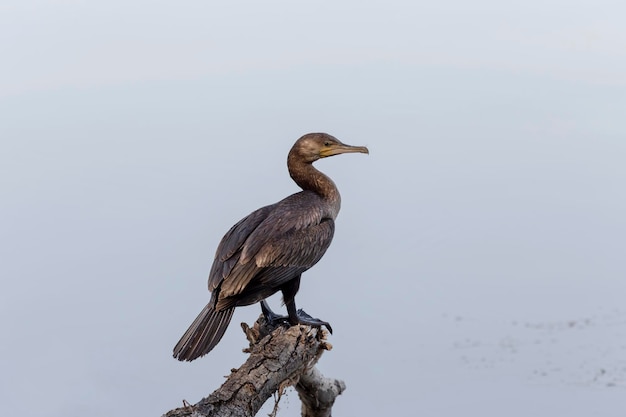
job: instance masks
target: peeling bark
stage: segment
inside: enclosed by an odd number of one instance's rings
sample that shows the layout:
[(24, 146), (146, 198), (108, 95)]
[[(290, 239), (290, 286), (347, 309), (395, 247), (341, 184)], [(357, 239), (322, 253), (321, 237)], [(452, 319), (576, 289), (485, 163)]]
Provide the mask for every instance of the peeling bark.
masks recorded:
[(246, 362), (238, 369), (233, 369), (230, 375), (222, 386), (214, 392), (194, 405), (187, 404), (183, 407), (169, 411), (163, 417), (193, 417), (216, 416), (251, 417), (257, 414), (262, 405), (276, 392), (279, 398), (286, 387), (294, 385), (302, 402), (302, 415), (308, 417), (330, 417), (331, 408), (337, 396), (345, 390), (345, 385), (342, 381), (326, 378), (314, 367), (324, 351), (333, 349), (326, 341), (326, 331), (308, 326), (298, 325), (287, 328), (282, 326), (271, 328), (262, 315), (252, 328), (242, 322), (242, 327), (250, 344), (244, 351), (251, 354)]

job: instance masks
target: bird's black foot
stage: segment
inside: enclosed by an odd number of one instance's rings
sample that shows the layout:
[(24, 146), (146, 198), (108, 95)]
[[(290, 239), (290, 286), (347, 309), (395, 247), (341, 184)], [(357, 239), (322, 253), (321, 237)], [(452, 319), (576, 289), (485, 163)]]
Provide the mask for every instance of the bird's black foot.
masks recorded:
[(261, 303), (262, 312), (267, 322), (273, 326), (276, 326), (280, 324), (286, 324), (290, 325), (301, 324), (319, 328), (325, 326), (332, 335), (332, 327), (328, 322), (315, 318), (314, 318), (301, 309), (297, 310), (295, 317), (293, 319), (288, 316), (279, 315), (273, 312), (265, 300), (264, 299)]
[(314, 318), (301, 309), (297, 310), (297, 315), (298, 323), (314, 327), (320, 328), (321, 326), (325, 326), (331, 334), (333, 333), (331, 325), (327, 322), (321, 320), (317, 318)]
[(265, 300), (261, 301), (261, 306), (262, 312), (267, 322), (272, 326), (276, 326), (280, 324), (290, 324), (289, 317), (285, 316), (279, 315), (273, 312)]

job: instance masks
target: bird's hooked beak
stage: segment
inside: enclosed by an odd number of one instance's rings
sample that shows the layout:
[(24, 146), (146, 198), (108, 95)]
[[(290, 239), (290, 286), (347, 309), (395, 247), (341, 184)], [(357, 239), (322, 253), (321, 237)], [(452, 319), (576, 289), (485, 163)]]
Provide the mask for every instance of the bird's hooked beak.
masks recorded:
[(363, 146), (354, 146), (348, 145), (341, 143), (331, 143), (330, 145), (322, 147), (320, 151), (320, 157), (323, 158), (340, 154), (345, 153), (362, 153), (369, 154), (368, 148)]

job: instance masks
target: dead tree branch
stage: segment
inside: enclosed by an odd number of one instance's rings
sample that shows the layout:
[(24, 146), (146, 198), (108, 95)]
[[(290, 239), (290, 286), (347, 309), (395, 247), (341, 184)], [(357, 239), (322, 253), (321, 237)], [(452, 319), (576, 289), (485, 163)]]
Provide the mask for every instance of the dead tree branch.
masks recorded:
[(189, 405), (169, 411), (163, 417), (251, 417), (257, 414), (262, 405), (276, 392), (278, 399), (286, 387), (294, 385), (302, 402), (302, 417), (329, 417), (334, 400), (346, 389), (343, 381), (326, 378), (316, 369), (315, 365), (325, 350), (329, 350), (333, 347), (326, 341), (326, 331), (301, 325), (293, 326), (288, 328), (281, 326), (272, 329), (261, 315), (252, 328), (242, 322), (243, 329), (251, 346), (244, 351), (251, 355), (240, 368), (232, 370), (231, 374), (220, 388), (194, 405)]

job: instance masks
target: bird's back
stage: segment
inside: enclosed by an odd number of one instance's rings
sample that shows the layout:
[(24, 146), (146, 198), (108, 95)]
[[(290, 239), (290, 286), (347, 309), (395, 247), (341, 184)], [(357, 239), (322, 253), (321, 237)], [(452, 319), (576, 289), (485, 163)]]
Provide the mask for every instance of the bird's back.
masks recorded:
[(334, 232), (334, 222), (333, 218), (336, 214), (331, 206), (316, 193), (309, 191), (303, 191), (292, 195), (274, 204), (260, 208), (241, 220), (228, 231), (218, 246), (209, 278), (209, 290), (216, 293), (218, 305), (247, 305), (258, 301), (277, 291), (281, 285), (299, 275), (319, 261), (331, 243)]

